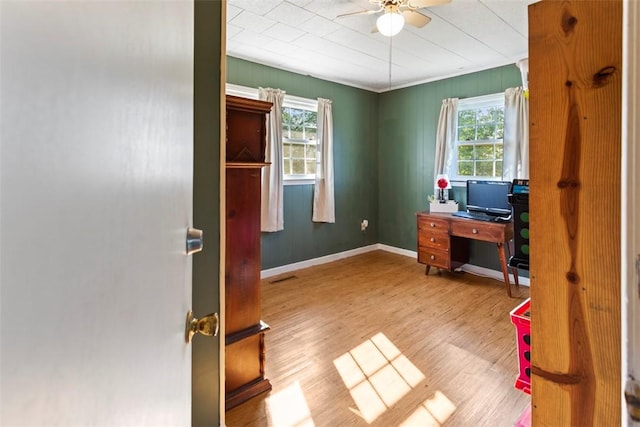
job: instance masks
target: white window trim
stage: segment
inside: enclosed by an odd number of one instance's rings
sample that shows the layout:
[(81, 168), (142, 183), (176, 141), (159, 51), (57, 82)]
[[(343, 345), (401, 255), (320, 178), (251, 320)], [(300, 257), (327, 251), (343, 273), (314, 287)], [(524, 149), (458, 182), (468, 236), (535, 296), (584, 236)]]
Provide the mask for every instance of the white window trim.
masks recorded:
[[(458, 99), (458, 111), (468, 109), (476, 109), (501, 103), (504, 107), (504, 92), (499, 92), (497, 93), (474, 97)], [(466, 187), (466, 181), (469, 179), (478, 179), (490, 181), (501, 181), (503, 177), (479, 177), (475, 176), (471, 177), (462, 177), (455, 174), (451, 174), (452, 170), (456, 169), (457, 164), (454, 158), (451, 168), (450, 173), (452, 186), (459, 187)], [(457, 147), (457, 134), (454, 148), (455, 150)]]
[(229, 95), (243, 97), (245, 98), (259, 100), (259, 93), (257, 88), (253, 88), (229, 83), (226, 83), (226, 94)]
[[(283, 102), (283, 107), (287, 107), (317, 112), (318, 106), (317, 99), (311, 99), (285, 94)], [(257, 88), (248, 87), (229, 83), (226, 83), (226, 94), (234, 96), (238, 96), (250, 99), (259, 100), (259, 92)], [(285, 175), (283, 179), (283, 186), (294, 185), (309, 185), (315, 183), (315, 177), (295, 176), (289, 175)]]
[(504, 105), (504, 92), (497, 93), (480, 96), (467, 98), (463, 98), (459, 99), (458, 104), (458, 110), (465, 109), (477, 108), (481, 108), (489, 105), (493, 105), (500, 102)]

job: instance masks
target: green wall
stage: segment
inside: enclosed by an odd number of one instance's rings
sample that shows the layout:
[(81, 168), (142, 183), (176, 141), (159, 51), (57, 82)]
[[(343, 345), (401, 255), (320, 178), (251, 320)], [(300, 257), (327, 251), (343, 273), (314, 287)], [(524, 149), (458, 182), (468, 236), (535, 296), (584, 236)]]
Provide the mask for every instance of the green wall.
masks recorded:
[[(427, 210), (427, 197), (433, 193), (433, 173), (436, 127), (442, 99), (452, 97), (465, 98), (500, 92), (521, 85), (520, 73), (515, 64), (379, 94), (228, 57), (227, 82), (252, 87), (271, 87), (283, 89), (289, 94), (308, 98), (325, 97), (333, 100), (334, 115), (336, 224), (315, 224), (310, 221), (314, 186), (284, 186), (284, 231), (262, 234), (262, 268), (267, 269), (376, 243), (380, 243), (409, 250), (416, 251), (416, 229), (415, 212)], [(500, 271), (495, 245), (472, 241), (470, 263)], [(454, 188), (452, 197), (465, 204), (465, 188)], [(366, 217), (371, 225), (365, 234), (359, 231), (359, 222)]]
[[(521, 74), (514, 64), (498, 68), (424, 84), (380, 94), (379, 99), (379, 203), (378, 207), (379, 223), (379, 243), (416, 251), (416, 229), (415, 212), (427, 210), (427, 197), (433, 193), (433, 182), (436, 128), (442, 99), (454, 97), (464, 98), (502, 92), (507, 88), (521, 86)], [(495, 245), (481, 242), (472, 242), (470, 263), (500, 271)], [(465, 206), (466, 188), (454, 188), (452, 196)]]
[[(377, 183), (378, 147), (376, 121), (378, 114), (378, 94), (371, 92), (228, 57), (227, 62), (227, 82), (250, 87), (270, 87), (285, 90), (287, 94), (313, 99), (320, 97), (333, 100), (334, 140), (334, 183), (336, 220), (334, 224), (312, 222), (313, 185), (284, 186), (284, 230), (273, 233), (262, 233), (262, 268), (266, 269), (324, 256), (372, 244), (378, 243), (378, 192)], [(360, 221), (367, 218), (370, 225), (366, 232), (360, 232)]]

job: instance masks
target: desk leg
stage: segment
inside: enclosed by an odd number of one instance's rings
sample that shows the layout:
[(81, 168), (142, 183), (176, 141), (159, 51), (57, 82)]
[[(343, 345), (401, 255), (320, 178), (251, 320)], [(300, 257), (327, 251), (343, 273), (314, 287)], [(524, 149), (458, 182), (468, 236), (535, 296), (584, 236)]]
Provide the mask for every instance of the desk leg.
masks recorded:
[[(514, 280), (516, 288), (519, 288), (519, 282), (518, 271), (517, 267), (512, 267), (511, 269), (514, 276)], [(515, 251), (514, 244), (514, 240), (511, 240), (508, 247), (509, 253), (510, 258)]]
[[(500, 260), (505, 283), (506, 286), (507, 296), (512, 297), (509, 279), (509, 274), (507, 266), (505, 247), (503, 243), (497, 243), (498, 252)], [(517, 275), (515, 279), (517, 281)]]

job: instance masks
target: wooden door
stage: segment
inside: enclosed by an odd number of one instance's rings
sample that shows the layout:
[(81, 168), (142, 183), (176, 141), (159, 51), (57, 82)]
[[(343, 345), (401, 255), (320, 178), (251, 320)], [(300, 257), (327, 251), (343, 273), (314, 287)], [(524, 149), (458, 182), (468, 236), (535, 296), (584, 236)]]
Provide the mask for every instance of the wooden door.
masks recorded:
[(193, 136), (193, 4), (188, 2), (0, 2), (2, 38), (1, 214), (1, 424), (8, 426), (160, 426), (187, 426), (191, 424), (191, 347), (184, 342), (185, 314), (191, 306), (191, 258), (185, 254), (186, 231), (192, 216)]
[(530, 170), (530, 235), (532, 390), (533, 426), (591, 426), (620, 425), (621, 366), (620, 269), (620, 221), (622, 33), (622, 1), (544, 1), (529, 5)]
[[(640, 276), (639, 272), (640, 266), (640, 172), (637, 168), (640, 164), (640, 152), (638, 148), (640, 132), (640, 107), (638, 82), (640, 78), (640, 56), (637, 50), (640, 37), (638, 25), (640, 24), (640, 5), (636, 2), (628, 2), (624, 25), (629, 29), (626, 33), (626, 49), (623, 58), (626, 64), (623, 86), (623, 127), (623, 153), (622, 192), (623, 220), (622, 225), (623, 247), (623, 297), (626, 297), (623, 314), (623, 322), (626, 326), (623, 344), (623, 364), (622, 381), (626, 382), (630, 379), (640, 380)], [(623, 425), (631, 425), (629, 414), (626, 409), (623, 413)]]

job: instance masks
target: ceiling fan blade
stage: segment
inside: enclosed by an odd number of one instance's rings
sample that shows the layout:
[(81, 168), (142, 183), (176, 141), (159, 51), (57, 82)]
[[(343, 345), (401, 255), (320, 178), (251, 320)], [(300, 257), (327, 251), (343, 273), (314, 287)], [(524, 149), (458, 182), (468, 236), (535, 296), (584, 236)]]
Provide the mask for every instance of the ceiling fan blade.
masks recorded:
[(402, 14), (406, 23), (415, 27), (421, 28), (428, 24), (431, 20), (431, 18), (417, 11), (411, 10), (406, 10), (402, 12)]
[(451, 2), (451, 0), (407, 0), (406, 4), (411, 8), (416, 9), (424, 8), (438, 5), (445, 4)]
[(380, 9), (376, 10), (366, 10), (354, 12), (338, 15), (337, 14), (337, 18), (350, 16), (363, 15), (368, 15), (377, 13), (383, 10), (381, 7)]

